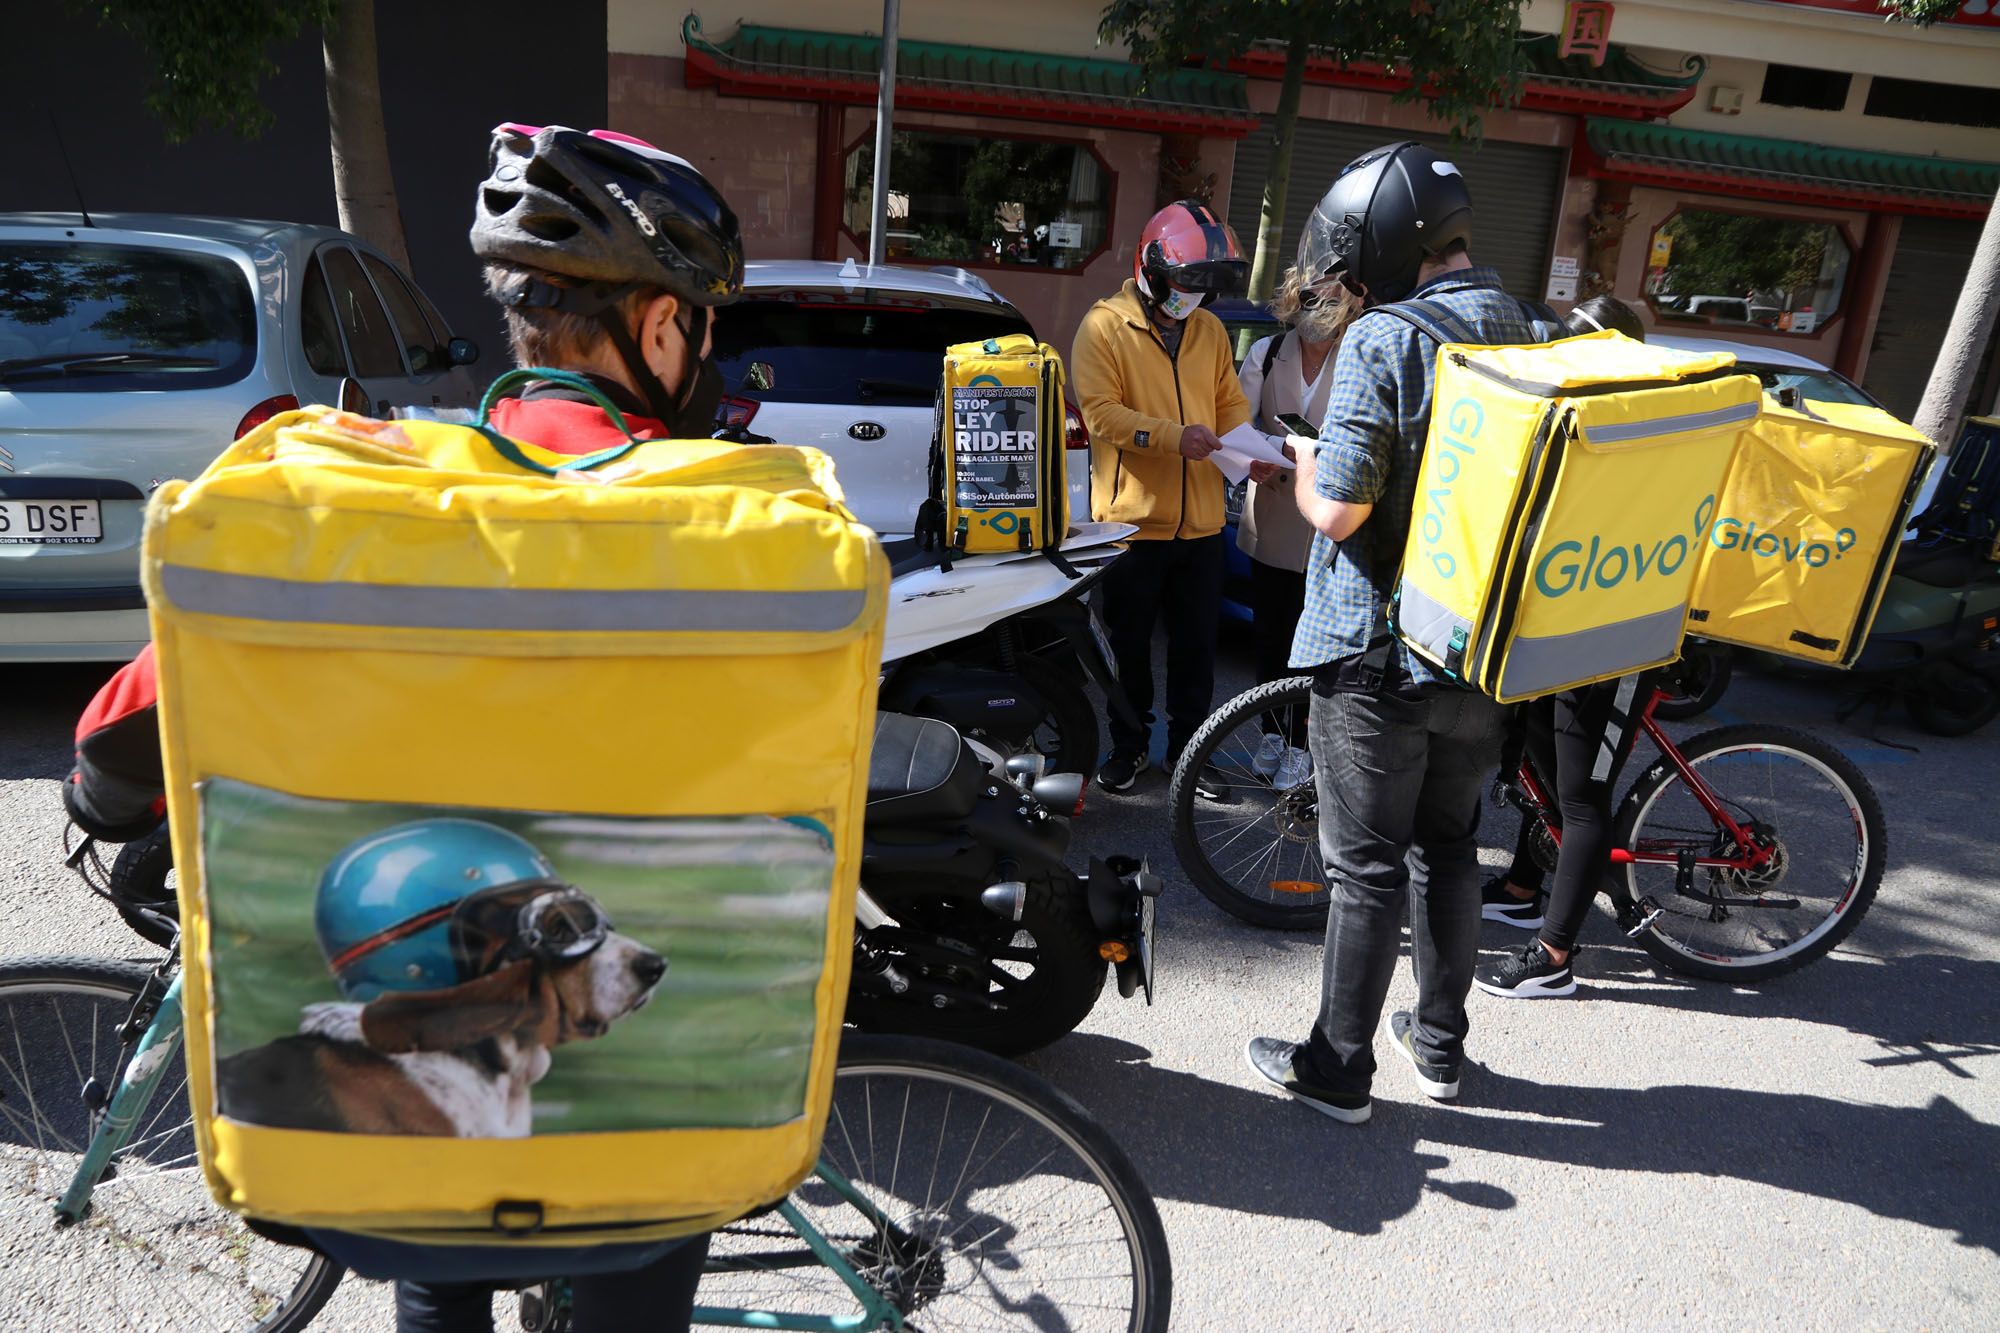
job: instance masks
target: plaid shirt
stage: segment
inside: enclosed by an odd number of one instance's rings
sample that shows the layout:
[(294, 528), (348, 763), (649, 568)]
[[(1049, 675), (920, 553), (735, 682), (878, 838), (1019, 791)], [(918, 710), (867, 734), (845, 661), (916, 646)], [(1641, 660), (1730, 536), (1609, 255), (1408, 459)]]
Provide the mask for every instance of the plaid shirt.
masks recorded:
[[(1416, 484), (1430, 422), (1437, 343), (1394, 315), (1369, 313), (1350, 326), (1340, 342), (1315, 475), (1316, 493), (1333, 500), (1374, 505), (1369, 518), (1343, 543), (1316, 533), (1308, 560), (1306, 598), (1290, 657), (1292, 669), (1312, 669), (1365, 652), (1396, 586), (1412, 514)], [(1495, 269), (1474, 267), (1445, 273), (1411, 293), (1449, 307), (1494, 345), (1543, 340), (1522, 303), (1505, 294)], [(1440, 680), (1440, 673), (1398, 641), (1394, 648), (1407, 679), (1419, 684)]]

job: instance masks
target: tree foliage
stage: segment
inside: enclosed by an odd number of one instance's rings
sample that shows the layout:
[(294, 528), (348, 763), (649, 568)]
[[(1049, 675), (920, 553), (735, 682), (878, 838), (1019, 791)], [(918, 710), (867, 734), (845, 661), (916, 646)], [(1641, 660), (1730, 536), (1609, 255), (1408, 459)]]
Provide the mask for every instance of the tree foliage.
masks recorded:
[(270, 52), (273, 45), (294, 39), (309, 25), (326, 26), (338, 9), (338, 0), (88, 0), (80, 6), (104, 23), (132, 35), (149, 56), (156, 77), (147, 94), (147, 107), (163, 122), (169, 142), (180, 142), (209, 125), (230, 130), (246, 138), (260, 135), (274, 119), (261, 100), (261, 85), (279, 69)]
[(1879, 0), (1880, 7), (1887, 12), (1885, 17), (1890, 21), (1904, 21), (1920, 27), (1927, 27), (1952, 16), (1960, 7), (1962, 0)]
[(1782, 292), (1810, 294), (1817, 285), (1833, 229), (1825, 224), (1800, 220), (1782, 220), (1705, 210), (1691, 210), (1678, 213), (1665, 229), (1673, 236), (1672, 258), (1666, 272), (1667, 289), (1676, 295), (1712, 294), (1734, 296)]
[(1518, 37), (1523, 0), (1109, 0), (1100, 19), (1100, 35), (1126, 43), (1135, 61), (1157, 76), (1198, 58), (1219, 65), (1241, 55), (1257, 42), (1306, 43), (1314, 55), (1345, 64), (1380, 64), (1407, 71), (1411, 81), (1397, 100), (1423, 100), (1431, 117), (1447, 125), (1454, 137), (1477, 138), (1484, 111), (1518, 101), (1522, 79)]

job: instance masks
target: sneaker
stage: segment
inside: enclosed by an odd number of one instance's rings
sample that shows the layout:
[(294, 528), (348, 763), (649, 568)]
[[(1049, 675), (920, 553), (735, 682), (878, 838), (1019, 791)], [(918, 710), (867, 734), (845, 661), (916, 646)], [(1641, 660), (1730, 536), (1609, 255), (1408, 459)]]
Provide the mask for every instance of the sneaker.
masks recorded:
[(1270, 779), (1277, 773), (1289, 747), (1283, 736), (1276, 734), (1265, 734), (1250, 761), (1250, 768), (1259, 778)]
[(1097, 786), (1106, 792), (1120, 793), (1130, 790), (1149, 766), (1145, 755), (1138, 753), (1115, 753), (1099, 768), (1096, 778)]
[(1538, 893), (1530, 899), (1520, 899), (1508, 890), (1506, 875), (1496, 875), (1486, 880), (1481, 887), (1482, 919), (1501, 922), (1524, 930), (1539, 930), (1543, 924), (1546, 899), (1546, 893)]
[(1517, 953), (1509, 953), (1499, 963), (1476, 968), (1474, 983), (1488, 993), (1507, 998), (1542, 998), (1568, 996), (1577, 990), (1569, 961), (1557, 965), (1536, 939), (1531, 941)]
[(1272, 787), (1279, 791), (1292, 791), (1311, 781), (1313, 777), (1313, 763), (1309, 752), (1302, 748), (1286, 746), (1285, 752), (1270, 778)]
[(1414, 1046), (1412, 1033), (1413, 1015), (1407, 1011), (1395, 1011), (1388, 1016), (1386, 1028), (1392, 1044), (1411, 1066), (1416, 1082), (1426, 1095), (1436, 1100), (1454, 1100), (1459, 1094), (1460, 1080), (1457, 1068), (1434, 1065), (1419, 1055)]
[(1369, 1095), (1341, 1092), (1304, 1083), (1295, 1076), (1292, 1063), (1300, 1044), (1267, 1037), (1254, 1037), (1245, 1046), (1245, 1059), (1252, 1071), (1265, 1081), (1332, 1119), (1348, 1124), (1362, 1124), (1370, 1118), (1372, 1108)]
[(1194, 781), (1196, 795), (1201, 799), (1214, 803), (1228, 803), (1234, 799), (1232, 784), (1213, 764), (1206, 764), (1196, 773)]

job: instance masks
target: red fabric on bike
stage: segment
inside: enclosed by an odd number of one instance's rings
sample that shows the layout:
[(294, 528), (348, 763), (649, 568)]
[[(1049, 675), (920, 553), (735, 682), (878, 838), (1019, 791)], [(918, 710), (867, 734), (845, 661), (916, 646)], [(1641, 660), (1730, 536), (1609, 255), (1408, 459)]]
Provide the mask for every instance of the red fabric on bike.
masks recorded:
[(99, 689), (80, 718), (75, 732), (75, 765), (61, 792), (70, 818), (86, 832), (109, 841), (128, 841), (151, 831), (165, 816), (164, 783), (156, 709), (157, 680), (151, 644)]

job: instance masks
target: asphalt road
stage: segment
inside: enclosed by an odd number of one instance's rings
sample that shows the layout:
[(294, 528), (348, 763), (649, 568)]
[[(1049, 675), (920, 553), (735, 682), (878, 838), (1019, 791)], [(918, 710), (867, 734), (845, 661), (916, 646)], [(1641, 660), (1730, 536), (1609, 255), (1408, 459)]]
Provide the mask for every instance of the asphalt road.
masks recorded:
[[(1128, 1146), (1159, 1200), (1173, 1244), (1177, 1326), (1202, 1329), (1424, 1327), (1997, 1327), (2000, 1315), (2000, 925), (1993, 785), (2000, 772), (2000, 726), (1961, 741), (1924, 737), (1893, 713), (1879, 733), (1916, 754), (1865, 738), (1834, 720), (1831, 693), (1741, 673), (1718, 713), (1689, 727), (1752, 719), (1800, 724), (1838, 741), (1861, 765), (1884, 800), (1890, 867), (1873, 910), (1843, 949), (1795, 974), (1750, 990), (1663, 975), (1598, 912), (1586, 928), (1578, 999), (1525, 1003), (1474, 995), (1464, 1094), (1454, 1108), (1425, 1101), (1384, 1046), (1372, 1123), (1343, 1127), (1257, 1087), (1240, 1056), (1249, 1035), (1303, 1036), (1318, 1002), (1319, 938), (1258, 931), (1215, 910), (1177, 875), (1164, 823), (1165, 781), (1156, 774), (1126, 798), (1093, 794), (1077, 849), (1146, 854), (1170, 879), (1160, 910), (1159, 1003), (1104, 999), (1084, 1029), (1028, 1062), (1090, 1106)], [(141, 951), (105, 910), (70, 884), (58, 863), (55, 781), (66, 766), (70, 723), (103, 673), (83, 668), (0, 668), (0, 953)], [(388, 1328), (383, 1289), (352, 1282), (318, 1327)], [(0, 1279), (0, 1326), (36, 1328), (34, 1280)], [(1513, 816), (1490, 810), (1485, 859), (1498, 864), (1513, 835)], [(1483, 944), (1494, 953), (1522, 937), (1490, 924)], [(1392, 1007), (1414, 995), (1406, 967), (1391, 990)], [(1228, 663), (1220, 694), (1245, 684), (1242, 663)]]

